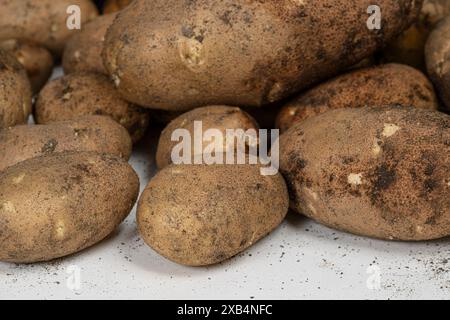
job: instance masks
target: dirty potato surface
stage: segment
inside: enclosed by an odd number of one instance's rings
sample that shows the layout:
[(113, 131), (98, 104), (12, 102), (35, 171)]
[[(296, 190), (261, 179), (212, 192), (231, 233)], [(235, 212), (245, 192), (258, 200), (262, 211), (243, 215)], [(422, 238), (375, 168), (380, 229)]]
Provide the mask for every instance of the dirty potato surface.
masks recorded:
[(103, 61), (101, 57), (101, 53), (103, 48), (104, 37), (108, 28), (113, 23), (116, 14), (111, 14), (100, 16), (85, 25), (80, 32), (73, 35), (66, 44), (64, 51), (62, 63), (65, 74), (84, 71), (91, 71), (105, 74), (106, 71), (103, 65)]
[(450, 15), (449, 17), (440, 22), (436, 28), (431, 34), (426, 45), (425, 53), (428, 72), (439, 93), (440, 97), (445, 105), (447, 111), (450, 111)]
[(280, 137), (280, 167), (290, 189), (292, 209), (328, 226), (351, 233), (385, 239), (408, 240), (424, 240), (440, 238), (450, 235), (450, 117), (443, 113), (421, 109), (398, 107), (369, 108), (333, 110), (311, 118), (293, 127)]
[(277, 118), (277, 128), (284, 132), (293, 125), (310, 117), (336, 108), (354, 108), (368, 106), (392, 106), (396, 105), (429, 109), (436, 109), (440, 106), (432, 84), (423, 73), (409, 66), (398, 64), (387, 64), (374, 67), (361, 69), (339, 76), (312, 89), (288, 102), (280, 112)]
[(32, 95), (30, 83), (27, 77), (26, 71), (23, 67), (12, 54), (1, 49), (0, 50), (0, 129), (19, 124), (25, 124), (32, 109)]
[(93, 245), (108, 236), (127, 216), (135, 203), (139, 190), (139, 183), (137, 175), (125, 161), (118, 157), (87, 152), (62, 153), (30, 159), (11, 167), (0, 173), (0, 261), (20, 263), (29, 263), (41, 261), (47, 261), (74, 253)]
[(49, 49), (57, 56), (61, 55), (65, 44), (67, 40), (70, 36), (79, 31), (75, 28), (69, 30), (68, 23), (77, 22), (70, 15), (76, 12), (71, 10), (68, 15), (68, 9), (79, 6), (81, 14), (81, 25), (96, 17), (98, 13), (94, 3), (90, 0), (0, 0), (0, 40), (20, 39), (33, 41)]
[[(176, 129), (184, 129), (188, 131), (191, 137), (192, 155), (192, 163), (195, 156), (194, 140), (195, 132), (195, 122), (201, 126), (203, 133), (210, 129), (218, 129), (225, 138), (227, 129), (232, 130), (241, 129), (245, 132), (249, 129), (253, 129), (258, 130), (258, 125), (253, 118), (239, 108), (227, 106), (207, 106), (209, 107), (197, 108), (178, 117), (174, 120), (162, 131), (157, 149), (156, 160), (158, 168), (161, 169), (172, 163), (171, 155), (174, 148), (181, 141), (172, 141), (172, 136)], [(226, 152), (231, 146), (227, 144), (226, 138), (224, 141), (217, 142), (221, 149), (215, 150), (219, 152)], [(211, 141), (207, 139), (202, 139), (204, 147), (216, 141)], [(203, 154), (203, 149), (198, 152)]]
[(193, 266), (209, 265), (221, 262), (245, 250), (274, 229), (283, 221), (288, 209), (288, 196), (285, 183), (281, 175), (269, 176), (260, 175), (260, 166), (244, 165), (171, 165), (158, 173), (146, 188), (139, 202), (137, 218), (139, 231), (146, 243), (163, 256), (177, 263)]
[[(207, 105), (260, 106), (279, 100), (308, 87), (349, 67), (370, 55), (378, 48), (408, 27), (420, 9), (421, 0), (382, 0), (377, 3), (383, 10), (383, 25), (381, 31), (368, 30), (367, 24), (369, 3), (365, 0), (329, 1), (324, 0), (310, 1), (275, 0), (259, 1), (231, 0), (221, 1), (199, 0), (194, 1), (160, 0), (150, 1), (136, 0), (121, 12), (108, 30), (105, 40), (103, 54), (104, 64), (123, 97), (129, 101), (149, 108), (181, 111)], [(339, 27), (335, 20), (339, 16)]]
[(8, 40), (0, 43), (0, 48), (1, 48), (13, 54), (20, 63), (24, 66), (31, 84), (33, 94), (38, 93), (51, 76), (54, 64), (53, 58), (50, 52), (43, 47), (30, 42), (14, 40)]
[(8, 167), (30, 158), (67, 151), (90, 151), (100, 153), (106, 153), (118, 156), (128, 160), (131, 154), (132, 146), (131, 138), (126, 130), (116, 122), (108, 117), (100, 116), (85, 116), (77, 119), (61, 122), (56, 122), (46, 125), (24, 125), (0, 130), (0, 172)]
[(126, 128), (129, 132), (134, 142), (140, 139), (144, 134), (148, 124), (149, 119), (148, 112), (120, 98), (113, 85), (105, 75), (94, 73), (84, 73), (74, 73), (55, 80), (47, 84), (40, 93), (35, 108), (35, 118), (38, 124), (47, 124), (51, 122), (69, 120), (76, 118), (83, 115), (105, 115), (111, 117)]

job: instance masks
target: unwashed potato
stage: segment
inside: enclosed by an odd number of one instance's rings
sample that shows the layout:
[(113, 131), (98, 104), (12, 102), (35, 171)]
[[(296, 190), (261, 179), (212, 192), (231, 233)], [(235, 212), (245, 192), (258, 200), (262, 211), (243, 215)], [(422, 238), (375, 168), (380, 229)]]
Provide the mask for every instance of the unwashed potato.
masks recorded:
[(450, 235), (450, 116), (437, 111), (400, 107), (386, 107), (333, 110), (311, 118), (293, 127), (280, 137), (280, 169), (287, 181), (290, 191), (292, 209), (330, 227), (360, 235), (393, 240), (409, 240), (413, 241), (435, 239)]
[(131, 138), (126, 130), (116, 122), (108, 117), (100, 116), (85, 116), (78, 119), (61, 122), (56, 122), (46, 125), (30, 125), (16, 126), (11, 128), (0, 130), (0, 171), (27, 159), (45, 155), (67, 151), (90, 151), (100, 153), (106, 153), (118, 156), (128, 160), (131, 154), (132, 146)]
[(144, 134), (148, 124), (149, 119), (148, 112), (122, 99), (107, 76), (95, 73), (86, 73), (74, 73), (60, 78), (50, 82), (43, 88), (38, 97), (35, 109), (35, 118), (38, 124), (47, 124), (51, 122), (69, 120), (76, 118), (83, 115), (106, 115), (111, 117), (125, 127), (129, 132), (134, 142), (138, 141)]
[(68, 23), (74, 21), (72, 12), (68, 14), (69, 7), (77, 5), (80, 9), (80, 28), (85, 23), (95, 18), (98, 14), (97, 8), (91, 0), (0, 0), (0, 40), (4, 40), (15, 39), (33, 41), (47, 48), (57, 56), (61, 56), (65, 43), (70, 36), (78, 31), (78, 29), (68, 29)]
[(110, 155), (84, 152), (62, 153), (30, 159), (11, 167), (0, 173), (0, 261), (20, 263), (29, 263), (50, 260), (77, 252), (95, 244), (111, 234), (130, 212), (137, 198), (139, 190), (139, 180), (132, 168), (123, 159)]
[(132, 1), (133, 0), (107, 0), (104, 5), (103, 12), (106, 13), (110, 13), (119, 11), (123, 9), (129, 5)]
[(378, 48), (408, 27), (419, 11), (422, 0), (385, 0), (377, 1), (383, 12), (382, 31), (370, 30), (367, 26), (369, 2), (364, 0), (331, 1), (327, 0), (305, 1), (279, 0), (256, 1), (238, 0), (202, 0), (190, 1), (168, 0), (135, 0), (120, 13), (106, 34), (103, 53), (104, 65), (124, 98), (137, 104), (156, 109), (183, 111), (206, 105), (260, 106), (277, 101), (348, 68), (371, 54)]
[(66, 74), (83, 71), (89, 71), (101, 73), (106, 73), (101, 56), (105, 34), (109, 26), (111, 25), (115, 18), (116, 14), (109, 14), (98, 17), (85, 25), (80, 32), (75, 34), (70, 38), (65, 47), (62, 62), (64, 73)]
[(288, 197), (286, 185), (280, 174), (273, 176), (262, 176), (258, 165), (171, 165), (158, 173), (147, 186), (139, 201), (137, 217), (139, 231), (146, 243), (163, 256), (177, 263), (193, 266), (209, 265), (221, 262), (245, 250), (277, 227), (283, 220), (288, 210)]
[(397, 64), (388, 64), (374, 67), (361, 69), (339, 76), (312, 89), (292, 100), (282, 109), (277, 118), (277, 126), (282, 133), (295, 124), (309, 117), (337, 108), (354, 108), (368, 106), (380, 106), (397, 105), (427, 109), (437, 109), (439, 105), (433, 86), (426, 76), (419, 71), (409, 66)]
[(54, 63), (53, 57), (49, 51), (43, 47), (30, 42), (14, 40), (7, 40), (0, 43), (0, 47), (12, 53), (20, 63), (24, 66), (31, 84), (32, 90), (34, 94), (38, 93), (40, 90), (46, 83), (52, 74)]
[(436, 87), (441, 99), (445, 105), (447, 111), (450, 111), (450, 16), (440, 23), (431, 34), (426, 45), (425, 53), (428, 72), (432, 80)]
[(383, 50), (382, 59), (385, 62), (395, 62), (407, 64), (417, 68), (423, 71), (426, 71), (424, 52), (424, 48), (428, 37), (436, 24), (442, 19), (450, 14), (450, 0), (424, 0), (422, 10), (419, 19), (416, 20), (414, 24)]
[(24, 68), (11, 53), (0, 49), (0, 129), (20, 124), (26, 123), (32, 110), (32, 97), (31, 86), (25, 70)]
[[(226, 137), (226, 130), (241, 129), (245, 131), (249, 129), (253, 129), (258, 130), (258, 125), (253, 118), (239, 108), (227, 106), (207, 106), (209, 107), (198, 108), (181, 115), (171, 122), (162, 132), (159, 141), (156, 157), (156, 162), (159, 169), (162, 169), (172, 163), (171, 155), (173, 148), (181, 141), (172, 141), (172, 135), (175, 130), (180, 129), (185, 129), (189, 131), (191, 139), (192, 153), (192, 159), (194, 159), (195, 153), (194, 148), (195, 138), (194, 122), (201, 122), (203, 134), (210, 129), (217, 129)], [(224, 152), (230, 148), (225, 141), (218, 143), (224, 148), (218, 152)], [(212, 142), (202, 138), (204, 148)], [(203, 153), (204, 149), (199, 152)]]

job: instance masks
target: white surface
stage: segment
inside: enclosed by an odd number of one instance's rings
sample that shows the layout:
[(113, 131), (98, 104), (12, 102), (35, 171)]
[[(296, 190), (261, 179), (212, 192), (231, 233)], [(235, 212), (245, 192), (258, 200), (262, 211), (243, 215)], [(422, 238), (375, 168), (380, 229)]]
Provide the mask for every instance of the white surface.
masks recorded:
[[(450, 239), (426, 243), (405, 243), (380, 241), (344, 234), (324, 227), (296, 214), (290, 214), (285, 222), (273, 233), (242, 254), (217, 266), (205, 268), (192, 268), (177, 265), (161, 257), (144, 244), (136, 230), (134, 209), (126, 221), (115, 234), (99, 244), (78, 254), (49, 263), (22, 265), (0, 263), (0, 299), (7, 299), (185, 299), (335, 299), (352, 298), (356, 299), (449, 298), (450, 294), (450, 252)], [(147, 137), (138, 147), (130, 161), (141, 177), (141, 190), (145, 187), (154, 172), (154, 151), (156, 146), (157, 132), (150, 132)], [(376, 270), (380, 270), (380, 290), (370, 290), (366, 283)], [(80, 290), (70, 289), (73, 277), (73, 266), (80, 269)], [(367, 269), (373, 265), (376, 269)]]

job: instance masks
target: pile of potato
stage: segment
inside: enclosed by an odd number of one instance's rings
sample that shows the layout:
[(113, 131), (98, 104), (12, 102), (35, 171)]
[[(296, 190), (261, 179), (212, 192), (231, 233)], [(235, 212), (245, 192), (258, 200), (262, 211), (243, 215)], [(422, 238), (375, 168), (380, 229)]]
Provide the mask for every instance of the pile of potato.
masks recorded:
[[(200, 266), (218, 263), (240, 253), (278, 227), (290, 209), (330, 227), (360, 235), (389, 240), (418, 241), (450, 236), (450, 116), (450, 17), (450, 0), (377, 0), (382, 13), (381, 29), (370, 30), (367, 25), (369, 1), (362, 0), (327, 0), (305, 1), (277, 0), (254, 1), (234, 0), (164, 0), (106, 1), (102, 11), (91, 0), (0, 0), (0, 261), (27, 263), (46, 261), (78, 252), (103, 240), (129, 215), (139, 196), (139, 178), (128, 162), (134, 145), (142, 139), (149, 125), (164, 124), (155, 158), (159, 170), (140, 197), (137, 208), (137, 227), (146, 244), (165, 257), (183, 265)], [(193, 132), (195, 121), (202, 121), (204, 129), (215, 129), (225, 133), (227, 129), (280, 129), (280, 172), (269, 177), (261, 174), (261, 165), (172, 164), (171, 153), (176, 143), (170, 137), (176, 128)], [(81, 30), (68, 28), (69, 6), (79, 6)], [(53, 67), (62, 64), (65, 75), (49, 82)], [(32, 113), (35, 125), (27, 124)]]

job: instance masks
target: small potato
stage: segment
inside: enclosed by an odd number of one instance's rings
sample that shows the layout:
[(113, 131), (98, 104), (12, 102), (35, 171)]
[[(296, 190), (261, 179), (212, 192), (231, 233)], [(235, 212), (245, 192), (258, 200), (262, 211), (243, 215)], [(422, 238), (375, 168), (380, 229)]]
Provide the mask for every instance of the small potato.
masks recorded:
[(94, 73), (74, 73), (55, 80), (47, 84), (40, 93), (35, 108), (35, 118), (38, 124), (45, 124), (56, 121), (71, 120), (83, 115), (106, 115), (111, 117), (127, 129), (132, 137), (133, 142), (138, 141), (144, 134), (149, 122), (149, 116), (147, 111), (128, 102), (120, 98), (113, 85), (105, 75)]
[(77, 21), (75, 16), (78, 12), (70, 9), (75, 8), (80, 8), (81, 26), (99, 15), (97, 9), (92, 0), (12, 0), (0, 0), (0, 40), (18, 39), (36, 42), (50, 50), (57, 56), (61, 55), (66, 42), (71, 35), (78, 32), (77, 28), (69, 28), (67, 24), (72, 24)]
[(104, 13), (110, 13), (119, 11), (123, 9), (128, 6), (131, 2), (133, 0), (106, 0), (103, 10)]
[(0, 130), (0, 171), (27, 159), (49, 154), (67, 151), (91, 151), (99, 153), (106, 153), (122, 157), (128, 161), (131, 154), (132, 146), (131, 138), (126, 130), (116, 122), (108, 117), (100, 116), (85, 116), (77, 119), (61, 122), (55, 122), (47, 125), (21, 126), (16, 126), (11, 128)]
[(169, 0), (135, 0), (119, 14), (106, 33), (103, 54), (104, 65), (122, 96), (127, 100), (148, 108), (175, 111), (187, 111), (204, 105), (234, 105), (244, 107), (264, 106), (281, 100), (339, 73), (372, 54), (407, 28), (418, 15), (422, 0), (380, 0), (376, 3), (382, 10), (382, 30), (370, 30), (367, 26), (369, 1), (365, 0), (332, 1), (328, 0), (268, 0), (260, 1), (238, 0), (199, 0), (191, 1)]
[(117, 14), (109, 14), (98, 17), (85, 25), (80, 32), (75, 34), (70, 38), (65, 47), (62, 62), (64, 73), (69, 74), (75, 72), (89, 71), (106, 74), (101, 55), (103, 47), (104, 37), (108, 28), (112, 24)]
[(440, 112), (406, 107), (386, 107), (376, 108), (338, 109), (308, 119), (294, 126), (280, 137), (280, 167), (290, 189), (292, 209), (330, 227), (360, 235), (393, 240), (407, 240), (414, 241), (435, 239), (450, 236), (450, 116)]
[(48, 80), (52, 73), (54, 64), (53, 57), (49, 51), (43, 47), (32, 43), (15, 40), (8, 40), (0, 43), (0, 47), (12, 53), (20, 63), (24, 66), (31, 84), (33, 94), (38, 93)]
[(441, 22), (431, 34), (426, 45), (425, 52), (428, 72), (432, 80), (436, 87), (440, 97), (444, 104), (447, 111), (450, 111), (450, 16)]
[(336, 108), (355, 108), (367, 106), (383, 106), (396, 105), (429, 109), (437, 109), (439, 104), (431, 82), (419, 71), (409, 66), (397, 64), (387, 64), (370, 68), (360, 69), (337, 77), (310, 90), (294, 99), (284, 106), (278, 116), (276, 125), (283, 133), (293, 125), (310, 117)]
[(24, 68), (11, 53), (5, 51), (0, 48), (0, 129), (20, 124), (26, 123), (32, 110), (32, 95), (30, 83)]
[(245, 250), (273, 230), (282, 222), (288, 211), (288, 197), (286, 185), (281, 175), (265, 176), (260, 174), (259, 165), (171, 165), (158, 173), (147, 186), (139, 201), (137, 217), (139, 231), (146, 243), (163, 256), (177, 263), (192, 266), (211, 265), (225, 260)]
[[(239, 108), (227, 106), (207, 106), (209, 107), (198, 108), (181, 115), (171, 122), (162, 132), (159, 141), (156, 157), (156, 162), (159, 169), (162, 169), (172, 163), (171, 155), (173, 149), (179, 142), (171, 140), (173, 132), (178, 129), (184, 129), (188, 130), (192, 139), (192, 150), (194, 150), (194, 121), (201, 121), (203, 133), (209, 129), (217, 129), (226, 136), (226, 129), (242, 129), (245, 131), (248, 129), (258, 129), (258, 125), (253, 118)], [(229, 150), (224, 140), (222, 152)], [(203, 140), (205, 146), (212, 142), (207, 141)], [(192, 160), (196, 152), (192, 151)], [(203, 153), (203, 149), (199, 152)]]
[(87, 152), (78, 152), (74, 153), (60, 153), (27, 160), (0, 172), (0, 261), (19, 263), (29, 263), (50, 260), (78, 252), (97, 243), (112, 233), (131, 211), (137, 198), (139, 190), (139, 180), (133, 169), (123, 159), (110, 155)]

